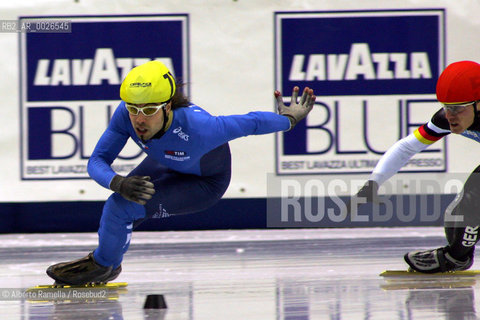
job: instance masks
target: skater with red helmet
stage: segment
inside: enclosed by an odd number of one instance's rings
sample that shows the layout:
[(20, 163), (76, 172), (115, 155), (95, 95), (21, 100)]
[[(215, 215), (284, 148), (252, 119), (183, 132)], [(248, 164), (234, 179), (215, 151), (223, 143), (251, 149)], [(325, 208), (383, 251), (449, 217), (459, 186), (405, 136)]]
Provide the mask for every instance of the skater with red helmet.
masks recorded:
[[(435, 142), (451, 133), (458, 134), (480, 142), (480, 64), (472, 61), (460, 61), (451, 64), (443, 71), (438, 80), (436, 88), (437, 100), (442, 104), (442, 108), (434, 114), (430, 121), (421, 126), (411, 134), (395, 143), (382, 157), (374, 169), (368, 181), (360, 190), (356, 196), (372, 201), (376, 198), (378, 187), (395, 174), (406, 164), (411, 157), (425, 149)], [(410, 268), (418, 272), (431, 273), (470, 269), (473, 263), (474, 257), (474, 246), (479, 240), (478, 235), (480, 220), (480, 167), (479, 165), (468, 178), (462, 190), (446, 210), (445, 216), (457, 216), (463, 219), (445, 219), (445, 231), (448, 245), (437, 249), (409, 252), (403, 256)]]

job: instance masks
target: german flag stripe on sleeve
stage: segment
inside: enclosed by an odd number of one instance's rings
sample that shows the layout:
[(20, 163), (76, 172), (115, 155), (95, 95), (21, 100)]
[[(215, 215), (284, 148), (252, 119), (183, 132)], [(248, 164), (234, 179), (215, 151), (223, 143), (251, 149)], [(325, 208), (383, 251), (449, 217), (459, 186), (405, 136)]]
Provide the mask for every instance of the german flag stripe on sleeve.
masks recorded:
[(424, 144), (428, 144), (426, 145), (432, 144), (440, 139), (447, 134), (440, 134), (435, 132), (427, 127), (426, 123), (415, 130), (413, 134), (414, 134), (417, 139)]

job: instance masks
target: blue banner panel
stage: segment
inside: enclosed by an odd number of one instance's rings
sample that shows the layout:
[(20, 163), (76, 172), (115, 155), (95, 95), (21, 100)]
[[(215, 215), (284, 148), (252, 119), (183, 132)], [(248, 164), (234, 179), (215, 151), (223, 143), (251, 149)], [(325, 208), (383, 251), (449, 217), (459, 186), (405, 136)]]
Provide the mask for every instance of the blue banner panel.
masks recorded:
[[(388, 146), (413, 132), (415, 128), (428, 121), (441, 106), (437, 103), (435, 95), (437, 78), (445, 66), (445, 9), (416, 9), (412, 10), (387, 10), (300, 12), (275, 12), (275, 85), (283, 94), (284, 102), (289, 104), (294, 86), (313, 88), (317, 98), (312, 112), (291, 131), (276, 133), (276, 174), (281, 175), (344, 174), (371, 172)], [(428, 166), (412, 164), (401, 171), (422, 172), (446, 172), (446, 149), (444, 141), (431, 149), (414, 156), (415, 163), (428, 162)], [(385, 134), (379, 134), (379, 128), (385, 128)]]
[(411, 11), (368, 11), (346, 12), (292, 13), (276, 13), (276, 29), (278, 52), (277, 61), (281, 78), (281, 87), (284, 92), (290, 92), (299, 82), (316, 90), (317, 95), (356, 95), (421, 94), (434, 92), (440, 68), (439, 61), (444, 59), (439, 37), (442, 33), (442, 10), (413, 10)]
[(173, 67), (176, 75), (181, 77), (185, 72), (185, 66), (182, 59), (184, 50), (184, 22), (179, 20), (139, 21), (104, 21), (100, 18), (94, 22), (90, 21), (74, 20), (72, 24), (72, 33), (26, 33), (27, 101), (110, 100), (119, 99), (119, 86), (126, 73), (139, 62), (144, 62), (162, 57), (172, 57)]

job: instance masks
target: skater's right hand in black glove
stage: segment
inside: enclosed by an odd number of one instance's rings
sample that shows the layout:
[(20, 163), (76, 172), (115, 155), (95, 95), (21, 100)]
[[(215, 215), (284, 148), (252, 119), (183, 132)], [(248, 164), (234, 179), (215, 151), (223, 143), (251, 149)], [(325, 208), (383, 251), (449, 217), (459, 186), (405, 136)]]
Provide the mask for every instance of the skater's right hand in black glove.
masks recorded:
[(154, 184), (150, 180), (150, 176), (136, 176), (124, 177), (119, 175), (115, 175), (110, 184), (110, 189), (122, 195), (126, 200), (132, 201), (141, 205), (145, 205), (147, 200), (151, 199), (153, 194), (155, 193)]
[[(370, 202), (379, 203), (378, 194), (378, 190), (379, 186), (378, 183), (372, 180), (368, 180), (362, 188), (355, 195), (351, 197), (349, 202), (347, 204), (347, 213), (349, 214), (357, 212), (359, 205)], [(352, 210), (353, 207), (356, 210)]]
[(365, 184), (358, 192), (355, 197), (362, 198), (366, 198), (366, 202), (371, 202), (378, 203), (378, 190), (379, 186), (378, 183), (372, 180), (368, 180)]

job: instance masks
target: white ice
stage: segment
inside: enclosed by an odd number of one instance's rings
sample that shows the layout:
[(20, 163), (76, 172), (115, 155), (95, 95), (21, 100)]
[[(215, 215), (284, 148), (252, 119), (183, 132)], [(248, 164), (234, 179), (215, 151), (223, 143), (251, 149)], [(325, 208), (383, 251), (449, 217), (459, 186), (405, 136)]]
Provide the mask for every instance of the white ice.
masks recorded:
[[(426, 228), (295, 229), (202, 231), (188, 232), (135, 232), (129, 252), (124, 257), (122, 275), (115, 281), (128, 282), (127, 290), (118, 292), (106, 299), (101, 298), (48, 301), (32, 301), (26, 297), (11, 298), (7, 296), (39, 284), (52, 284), (45, 271), (50, 264), (80, 258), (95, 248), (98, 240), (96, 233), (56, 234), (20, 234), (0, 235), (0, 280), (0, 319), (226, 319), (230, 320), (241, 319), (324, 319), (335, 320), (386, 319), (390, 320), (447, 319), (477, 319), (475, 292), (478, 287), (475, 279), (456, 279), (448, 284), (438, 280), (397, 281), (384, 279), (378, 275), (386, 269), (407, 269), (402, 256), (408, 251), (442, 246), (446, 244), (442, 228)], [(165, 310), (146, 311), (142, 307), (148, 294), (163, 294), (169, 307)]]

